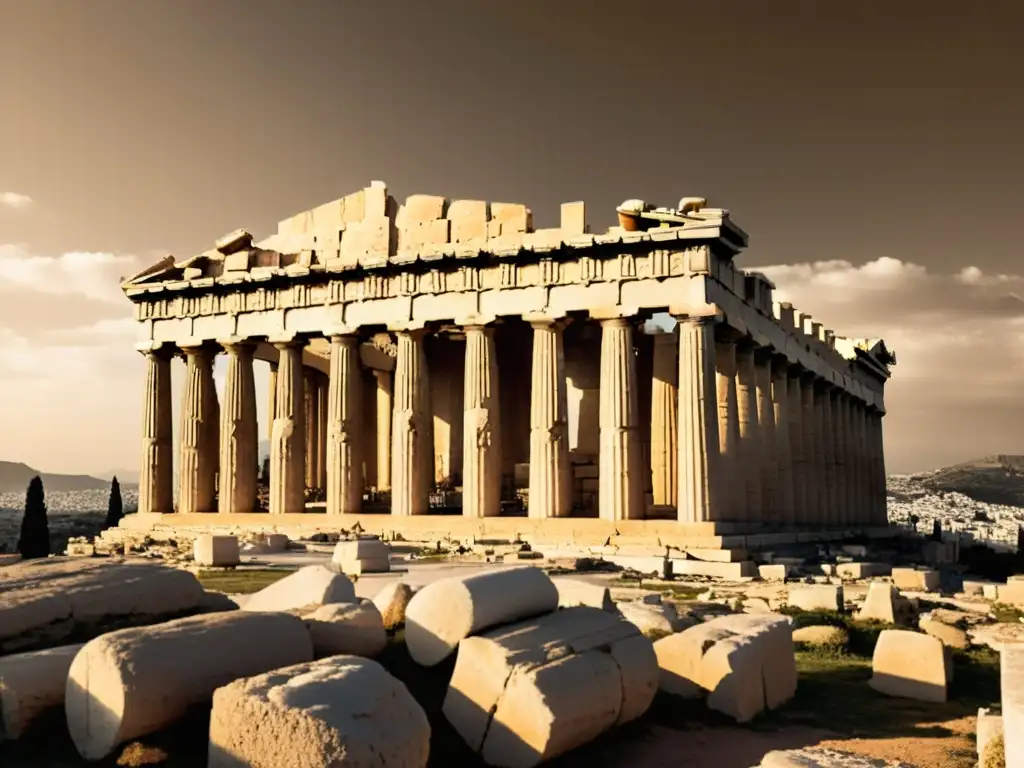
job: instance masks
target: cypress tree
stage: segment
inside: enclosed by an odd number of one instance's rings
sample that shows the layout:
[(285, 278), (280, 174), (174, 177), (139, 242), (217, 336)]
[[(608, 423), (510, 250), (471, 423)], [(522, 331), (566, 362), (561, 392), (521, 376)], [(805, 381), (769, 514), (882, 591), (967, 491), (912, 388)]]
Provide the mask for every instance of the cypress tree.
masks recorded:
[(115, 475), (112, 479), (108, 504), (108, 509), (105, 524), (107, 528), (116, 527), (124, 515), (122, 498), (119, 483)]
[(18, 550), (25, 559), (47, 557), (50, 552), (50, 547), (47, 512), (43, 484), (40, 476), (34, 476), (30, 482), (27, 489), (24, 515), (21, 527), (21, 533), (18, 543)]
[(942, 530), (941, 521), (937, 518), (933, 523), (932, 539), (937, 542), (942, 542)]

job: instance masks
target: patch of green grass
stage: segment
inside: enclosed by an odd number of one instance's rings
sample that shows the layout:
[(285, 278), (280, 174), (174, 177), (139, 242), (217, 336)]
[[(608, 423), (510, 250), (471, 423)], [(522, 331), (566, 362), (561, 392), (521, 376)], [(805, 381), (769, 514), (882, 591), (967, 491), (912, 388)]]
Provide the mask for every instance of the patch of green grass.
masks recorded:
[(1011, 623), (1018, 623), (1024, 616), (1024, 611), (1014, 606), (995, 602), (992, 606), (992, 612), (998, 622)]
[(896, 628), (883, 622), (858, 620), (847, 614), (836, 611), (804, 611), (784, 606), (779, 612), (792, 617), (794, 629), (810, 626), (823, 625), (841, 627), (847, 631), (849, 638), (848, 648), (851, 654), (870, 657), (873, 653), (878, 637), (883, 630)]
[(202, 570), (197, 573), (197, 577), (205, 590), (224, 592), (228, 594), (250, 594), (256, 592), (294, 572), (294, 569), (233, 569), (231, 570)]

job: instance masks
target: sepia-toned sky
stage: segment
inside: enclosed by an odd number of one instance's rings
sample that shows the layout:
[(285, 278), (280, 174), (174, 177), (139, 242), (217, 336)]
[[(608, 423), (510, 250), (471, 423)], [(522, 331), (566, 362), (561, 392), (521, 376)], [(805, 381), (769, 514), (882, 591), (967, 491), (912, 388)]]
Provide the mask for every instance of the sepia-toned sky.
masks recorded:
[(697, 194), (728, 210), (751, 237), (739, 265), (762, 268), (778, 283), (778, 294), (846, 336), (883, 336), (899, 358), (887, 390), (886, 447), (890, 472), (918, 471), (993, 453), (1024, 453), (1024, 275), (1019, 234), (1024, 208), (1024, 57), (1019, 41), (1024, 5), (1003, 0), (828, 3), (749, 0), (633, 4), (600, 0), (461, 0), (356, 2), (345, 0), (0, 0), (0, 457), (51, 471), (96, 473), (138, 468), (143, 360), (135, 351), (130, 308), (117, 281), (170, 252), (180, 258), (208, 248), (216, 237), (240, 227), (265, 237), (278, 220), (382, 179), (398, 199), (417, 192), (528, 203), (539, 227), (557, 224), (559, 202), (585, 199), (594, 229), (614, 224), (614, 205), (634, 196), (663, 205)]

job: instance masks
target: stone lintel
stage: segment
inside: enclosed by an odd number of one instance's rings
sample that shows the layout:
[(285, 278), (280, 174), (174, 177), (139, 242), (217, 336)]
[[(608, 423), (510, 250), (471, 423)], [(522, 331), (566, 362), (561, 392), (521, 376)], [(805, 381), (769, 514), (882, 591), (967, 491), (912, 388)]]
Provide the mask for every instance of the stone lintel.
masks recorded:
[(293, 332), (287, 332), (283, 333), (278, 333), (267, 336), (267, 341), (276, 347), (280, 348), (290, 346), (301, 346), (306, 344), (307, 340), (306, 335)]
[(323, 336), (329, 339), (334, 337), (351, 336), (357, 336), (359, 333), (359, 329), (354, 327), (342, 324), (331, 324), (324, 327), (323, 332)]
[(217, 343), (209, 339), (191, 337), (177, 342), (176, 346), (184, 353), (196, 353), (206, 349), (213, 349)]
[(704, 304), (680, 305), (670, 305), (667, 313), (679, 322), (684, 322), (689, 319), (705, 319), (717, 323), (721, 323), (725, 322), (725, 315), (720, 306), (714, 303), (702, 303)]
[(258, 343), (257, 339), (253, 338), (236, 336), (231, 336), (217, 339), (215, 343), (226, 349), (229, 347), (237, 347), (248, 346), (255, 347)]
[(426, 331), (428, 323), (422, 319), (398, 323), (391, 323), (386, 326), (388, 331), (395, 332), (407, 332)]
[(640, 308), (633, 306), (628, 307), (624, 306), (613, 306), (589, 309), (589, 314), (590, 318), (596, 320), (627, 319), (632, 318), (640, 314)]
[(496, 322), (498, 318), (494, 315), (472, 314), (454, 318), (454, 324), (463, 328), (468, 327), (482, 327), (490, 325)]

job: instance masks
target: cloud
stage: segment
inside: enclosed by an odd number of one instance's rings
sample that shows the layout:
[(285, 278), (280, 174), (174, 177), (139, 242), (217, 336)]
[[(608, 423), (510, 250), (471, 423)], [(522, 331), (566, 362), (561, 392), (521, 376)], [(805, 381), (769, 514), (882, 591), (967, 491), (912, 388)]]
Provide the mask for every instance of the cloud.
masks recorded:
[(30, 207), (34, 202), (31, 197), (13, 192), (2, 192), (0, 195), (0, 204), (17, 210), (21, 210)]
[(987, 273), (972, 265), (950, 274), (934, 273), (922, 266), (888, 257), (858, 265), (843, 260), (760, 268), (776, 284), (775, 299), (792, 303), (842, 336), (883, 338), (898, 358), (886, 390), (886, 450), (890, 468), (918, 470), (993, 452), (1024, 453), (1024, 444), (1009, 414), (1018, 413), (1024, 404), (1024, 288), (1024, 276)]
[(120, 289), (118, 278), (133, 271), (137, 262), (134, 256), (87, 252), (68, 252), (58, 256), (36, 255), (17, 245), (0, 245), (0, 292), (37, 292), (43, 294), (66, 296), (70, 295), (79, 296), (102, 302), (123, 303), (125, 299)]

